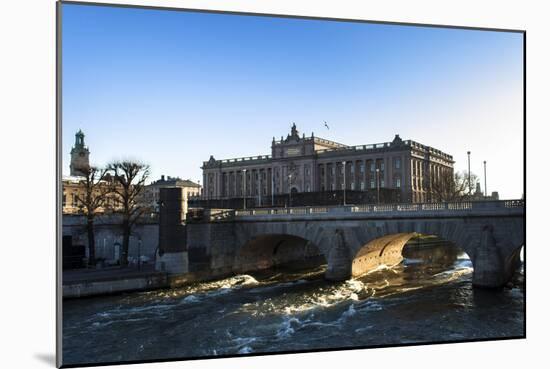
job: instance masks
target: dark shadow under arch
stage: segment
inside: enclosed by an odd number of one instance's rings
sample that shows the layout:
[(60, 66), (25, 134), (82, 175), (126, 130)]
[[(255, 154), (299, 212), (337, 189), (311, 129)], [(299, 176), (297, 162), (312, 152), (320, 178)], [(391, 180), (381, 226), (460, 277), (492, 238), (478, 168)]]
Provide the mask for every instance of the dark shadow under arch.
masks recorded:
[(301, 269), (318, 266), (326, 263), (325, 257), (318, 247), (310, 241), (297, 236), (285, 234), (269, 234), (253, 238), (246, 242), (238, 251), (234, 262), (233, 271), (239, 273), (266, 269), (283, 266), (289, 268)]

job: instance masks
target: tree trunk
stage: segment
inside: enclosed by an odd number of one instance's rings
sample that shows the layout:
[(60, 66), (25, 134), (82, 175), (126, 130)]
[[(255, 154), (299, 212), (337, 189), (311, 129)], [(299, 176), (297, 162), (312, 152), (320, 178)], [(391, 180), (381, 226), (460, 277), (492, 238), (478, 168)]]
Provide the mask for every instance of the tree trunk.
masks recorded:
[(87, 226), (88, 248), (89, 252), (88, 265), (90, 266), (94, 266), (95, 264), (95, 242), (94, 225), (94, 221), (93, 217), (88, 217), (87, 220)]
[(120, 265), (123, 266), (127, 266), (128, 264), (129, 239), (130, 237), (130, 227), (128, 219), (124, 219), (123, 224), (123, 239), (122, 250), (120, 258)]

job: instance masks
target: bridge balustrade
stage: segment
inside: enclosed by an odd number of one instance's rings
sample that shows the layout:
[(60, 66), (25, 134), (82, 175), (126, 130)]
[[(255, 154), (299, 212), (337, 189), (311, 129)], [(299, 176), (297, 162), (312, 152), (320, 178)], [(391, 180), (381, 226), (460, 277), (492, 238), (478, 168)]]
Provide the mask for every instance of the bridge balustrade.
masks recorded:
[(238, 217), (242, 216), (267, 215), (300, 215), (313, 214), (336, 213), (342, 213), (399, 212), (412, 212), (452, 210), (456, 211), (487, 210), (502, 208), (520, 208), (524, 207), (524, 200), (498, 200), (494, 201), (471, 201), (443, 203), (391, 204), (367, 204), (343, 206), (335, 206), (331, 207), (327, 206), (305, 207), (282, 208), (264, 209), (236, 210), (233, 214)]
[(454, 203), (447, 203), (447, 209), (452, 210), (465, 210), (472, 209), (472, 203), (470, 202), (458, 202)]

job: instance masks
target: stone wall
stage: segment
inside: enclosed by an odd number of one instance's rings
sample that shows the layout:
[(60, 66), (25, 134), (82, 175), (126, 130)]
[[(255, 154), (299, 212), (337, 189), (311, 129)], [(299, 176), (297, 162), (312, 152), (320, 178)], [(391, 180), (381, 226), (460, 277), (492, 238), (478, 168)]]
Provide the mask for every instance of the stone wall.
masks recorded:
[[(97, 216), (95, 223), (95, 254), (97, 259), (104, 259), (107, 264), (115, 264), (122, 249), (122, 240), (121, 217), (115, 215)], [(129, 251), (129, 262), (136, 262), (139, 254), (144, 262), (154, 262), (159, 242), (158, 229), (158, 222), (154, 219), (136, 224), (133, 230), (130, 238)], [(88, 243), (86, 227), (86, 217), (82, 215), (63, 215), (62, 222), (62, 228), (63, 236), (72, 235), (72, 245), (84, 245), (86, 248), (86, 255), (88, 255)]]

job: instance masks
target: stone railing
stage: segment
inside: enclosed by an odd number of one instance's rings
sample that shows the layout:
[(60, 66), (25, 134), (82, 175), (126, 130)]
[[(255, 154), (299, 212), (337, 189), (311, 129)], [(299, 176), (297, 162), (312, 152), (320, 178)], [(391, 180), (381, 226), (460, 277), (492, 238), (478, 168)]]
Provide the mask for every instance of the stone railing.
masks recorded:
[(501, 209), (520, 208), (524, 208), (524, 200), (502, 200), (500, 201), (472, 201), (460, 202), (438, 203), (394, 204), (371, 204), (359, 205), (337, 206), (322, 206), (282, 208), (272, 208), (237, 210), (233, 213), (235, 217), (263, 216), (274, 215), (309, 215), (334, 213), (335, 215), (345, 213), (358, 213), (405, 212), (422, 212), (455, 211), (472, 211), (477, 210), (488, 211)]

